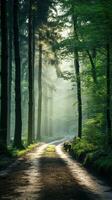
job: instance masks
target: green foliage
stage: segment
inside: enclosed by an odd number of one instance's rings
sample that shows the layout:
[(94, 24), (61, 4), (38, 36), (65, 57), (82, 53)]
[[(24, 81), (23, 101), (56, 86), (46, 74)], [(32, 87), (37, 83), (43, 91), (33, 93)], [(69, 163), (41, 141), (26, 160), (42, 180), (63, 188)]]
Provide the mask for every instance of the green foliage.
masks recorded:
[(88, 141), (87, 140), (83, 138), (84, 139), (75, 138), (72, 144), (71, 148), (77, 157), (78, 158), (84, 157), (86, 154), (87, 153), (92, 151), (96, 149), (96, 148), (92, 143), (88, 143)]
[(112, 175), (112, 156), (110, 155), (103, 156), (103, 155), (99, 157), (94, 163), (95, 168), (100, 172), (107, 173), (109, 174), (110, 172)]
[(109, 176), (111, 177), (112, 171), (112, 158), (111, 153), (112, 155), (112, 150), (108, 149), (100, 149), (96, 151), (94, 151), (91, 153), (86, 154), (83, 164), (86, 166), (92, 167), (93, 168), (99, 173), (104, 175)]
[(37, 144), (32, 144), (26, 147), (26, 148), (21, 150), (15, 149), (9, 149), (9, 151), (12, 157), (20, 157), (24, 155), (39, 145)]
[(111, 178), (112, 172), (112, 158), (111, 153), (112, 155), (112, 149), (108, 146), (103, 146), (99, 144), (100, 142), (96, 144), (96, 137), (98, 136), (95, 136), (94, 141), (95, 139), (95, 143), (92, 139), (90, 144), (90, 138), (86, 137), (81, 138), (83, 139), (78, 138), (74, 138), (74, 140), (72, 142), (70, 152), (72, 152), (73, 157), (74, 157), (80, 161), (81, 161), (84, 166), (94, 169), (95, 171), (99, 173), (107, 176)]
[(84, 137), (87, 142), (96, 146), (102, 145), (100, 146), (104, 145), (104, 142), (106, 138), (105, 133), (104, 135), (103, 131), (104, 117), (102, 113), (98, 113), (96, 117), (88, 119), (85, 123), (84, 127), (83, 132)]

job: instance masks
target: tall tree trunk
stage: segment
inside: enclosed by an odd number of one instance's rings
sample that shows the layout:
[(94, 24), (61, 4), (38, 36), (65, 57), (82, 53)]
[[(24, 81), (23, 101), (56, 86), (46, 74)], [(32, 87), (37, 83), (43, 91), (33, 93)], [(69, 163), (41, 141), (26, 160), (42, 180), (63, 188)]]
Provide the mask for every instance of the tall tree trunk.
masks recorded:
[(24, 147), (22, 145), (22, 123), (21, 106), (21, 69), (20, 56), (19, 39), (19, 33), (18, 16), (19, 8), (19, 4), (18, 0), (14, 0), (13, 3), (13, 22), (14, 38), (14, 44), (15, 60), (15, 128), (14, 143), (14, 147), (20, 148)]
[(77, 90), (77, 95), (78, 109), (78, 137), (80, 137), (81, 139), (82, 133), (82, 104), (81, 91), (81, 87), (80, 72), (79, 57), (78, 51), (76, 49), (74, 52), (74, 61), (76, 76)]
[[(80, 71), (79, 57), (79, 53), (76, 47), (74, 50), (74, 63), (76, 75), (77, 92), (77, 96), (78, 110), (78, 137), (80, 137), (81, 139), (82, 133), (82, 101), (81, 90), (81, 86)], [(78, 41), (77, 26), (76, 28), (77, 20), (77, 16), (76, 18), (73, 14), (73, 21), (74, 35), (74, 39), (76, 43)], [(74, 13), (74, 8), (73, 11)]]
[(29, 45), (28, 56), (28, 60), (29, 76), (29, 105), (28, 120), (28, 144), (31, 144), (32, 143), (33, 127), (33, 57), (32, 52), (33, 54), (32, 47), (32, 30), (33, 32), (32, 27), (32, 0), (30, 0), (29, 3)]
[(40, 39), (39, 40), (40, 44), (39, 42), (39, 62), (38, 77), (38, 96), (39, 94), (38, 99), (38, 115), (37, 130), (37, 139), (40, 140), (41, 138), (41, 121), (42, 107), (42, 45)]
[(50, 97), (49, 102), (50, 100), (50, 106), (49, 111), (50, 119), (49, 126), (50, 124), (49, 131), (49, 136), (52, 137), (53, 135), (53, 89), (51, 86), (50, 91)]
[(44, 110), (44, 132), (45, 136), (48, 136), (48, 98), (49, 100), (48, 93), (48, 85), (47, 84), (43, 87), (45, 87), (44, 92), (44, 96), (45, 94), (44, 99), (44, 107), (45, 105)]
[(9, 55), (9, 62), (8, 77), (8, 95), (9, 93), (8, 98), (8, 132), (7, 139), (7, 143), (10, 144), (10, 134), (11, 118), (11, 96), (12, 80), (12, 39), (13, 41), (12, 32), (12, 11), (13, 1), (11, 0), (9, 1), (8, 2), (8, 10), (9, 24), (8, 23), (9, 30), (8, 35), (9, 33), (9, 49), (8, 47)]
[(8, 108), (8, 44), (7, 27), (7, 13), (6, 4), (6, 0), (1, 0), (1, 109), (0, 126), (0, 151), (3, 152), (7, 149), (7, 126)]
[(33, 87), (32, 85), (33, 89), (32, 88), (33, 93), (32, 96), (33, 94), (33, 123), (32, 127), (33, 133), (33, 140), (35, 140), (35, 80), (34, 82), (35, 78), (35, 15), (33, 12), (33, 32), (32, 36), (33, 34), (32, 38), (33, 42), (32, 40), (33, 49), (32, 47), (33, 62), (32, 69), (33, 67), (32, 71), (33, 69)]
[(111, 114), (111, 81), (110, 74), (111, 76), (110, 62), (111, 62), (110, 59), (110, 45), (108, 42), (107, 47), (107, 129), (108, 143), (111, 144), (112, 144), (111, 132), (112, 130), (110, 129), (112, 129)]

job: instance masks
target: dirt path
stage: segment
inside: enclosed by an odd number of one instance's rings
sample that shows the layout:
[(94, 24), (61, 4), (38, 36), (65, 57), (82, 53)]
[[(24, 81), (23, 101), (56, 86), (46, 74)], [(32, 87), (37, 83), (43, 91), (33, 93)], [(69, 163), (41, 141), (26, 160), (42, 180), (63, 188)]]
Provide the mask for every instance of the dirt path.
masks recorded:
[(4, 199), (13, 200), (71, 200), (98, 200), (102, 199), (107, 200), (112, 200), (112, 194), (109, 190), (106, 193), (107, 196), (102, 195), (108, 187), (102, 185), (102, 183), (97, 183), (97, 180), (90, 175), (80, 166), (76, 163), (71, 161), (69, 157), (65, 154), (63, 152), (60, 145), (57, 144), (60, 142), (55, 142), (56, 146), (52, 145), (45, 144), (40, 147), (37, 147), (34, 152), (29, 153), (15, 166), (8, 173), (0, 174), (0, 200)]
[(17, 162), (17, 165), (15, 162), (14, 166), (12, 165), (9, 169), (4, 172), (0, 173), (0, 200), (4, 199), (13, 200), (23, 200), (38, 199), (38, 196), (41, 189), (40, 175), (39, 172), (39, 159), (44, 150), (47, 146), (49, 144), (45, 144), (41, 146), (36, 148), (35, 150), (28, 154)]
[(55, 148), (54, 146), (51, 146), (47, 148), (45, 152), (40, 159), (40, 167), (41, 181), (43, 186), (42, 190), (40, 194), (40, 199), (43, 200), (89, 200), (95, 199), (98, 197), (92, 193), (90, 193), (88, 189), (82, 186), (80, 186), (76, 180), (72, 175), (67, 165), (64, 161), (64, 160), (60, 158), (58, 154), (56, 153)]

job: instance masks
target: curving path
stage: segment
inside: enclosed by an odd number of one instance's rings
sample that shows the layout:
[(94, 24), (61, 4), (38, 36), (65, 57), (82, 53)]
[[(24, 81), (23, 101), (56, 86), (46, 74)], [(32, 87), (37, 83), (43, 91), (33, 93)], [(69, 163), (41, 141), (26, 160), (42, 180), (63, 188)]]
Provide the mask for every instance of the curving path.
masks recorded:
[(62, 150), (62, 140), (58, 141), (55, 141), (51, 143), (42, 145), (31, 152), (21, 159), (6, 170), (0, 173), (0, 200), (4, 199), (13, 200), (101, 200), (112, 200), (112, 192), (111, 188), (101, 181), (94, 177), (85, 170), (81, 165), (74, 161), (66, 154)]

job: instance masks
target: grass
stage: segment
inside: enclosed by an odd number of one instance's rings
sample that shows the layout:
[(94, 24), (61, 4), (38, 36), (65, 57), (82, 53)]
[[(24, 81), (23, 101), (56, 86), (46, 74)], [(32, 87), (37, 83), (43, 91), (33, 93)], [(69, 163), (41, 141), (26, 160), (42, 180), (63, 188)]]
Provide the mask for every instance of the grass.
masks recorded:
[(32, 150), (36, 147), (38, 146), (37, 142), (36, 144), (32, 144), (28, 146), (24, 149), (22, 150), (14, 149), (10, 149), (11, 153), (13, 157), (19, 157), (23, 156), (27, 153)]

